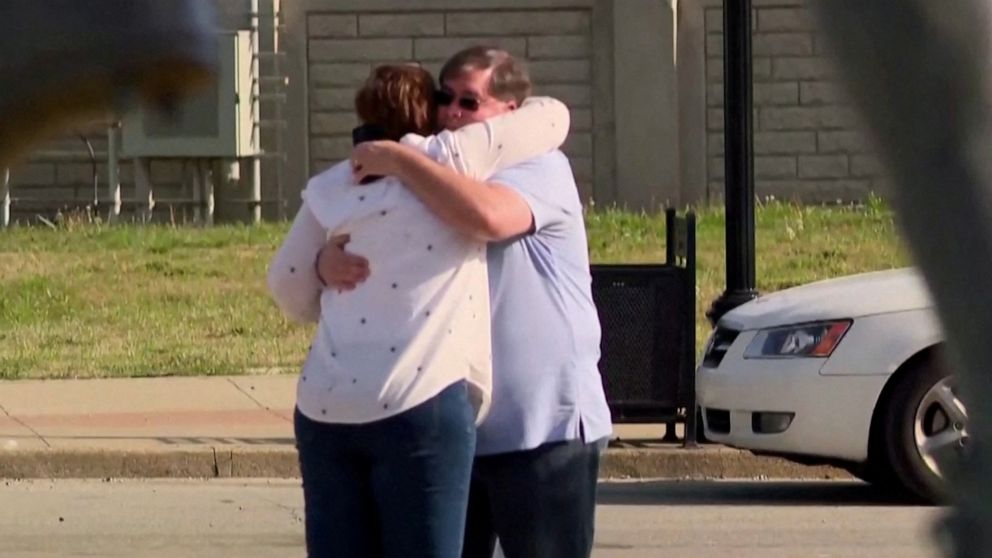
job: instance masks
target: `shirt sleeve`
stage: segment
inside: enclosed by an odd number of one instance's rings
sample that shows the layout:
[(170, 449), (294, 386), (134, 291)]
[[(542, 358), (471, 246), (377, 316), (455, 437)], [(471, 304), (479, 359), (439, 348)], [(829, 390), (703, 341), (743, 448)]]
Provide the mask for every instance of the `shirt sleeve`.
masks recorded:
[(350, 216), (350, 207), (342, 201), (342, 196), (346, 188), (355, 185), (354, 178), (349, 161), (342, 161), (309, 180), (302, 194), (303, 202), (309, 209), (310, 214), (325, 230), (333, 230), (342, 222)]
[(417, 147), (425, 152), (436, 161), (476, 180), (486, 180), (498, 172), (558, 148), (565, 142), (570, 126), (569, 109), (561, 102), (551, 97), (530, 97), (518, 109), (453, 131), (444, 131), (433, 137), (426, 138), (407, 136), (402, 143)]
[(534, 232), (558, 230), (565, 226), (574, 213), (582, 211), (575, 181), (569, 162), (565, 155), (559, 151), (553, 152), (530, 159), (494, 175), (488, 182), (511, 188), (519, 194), (529, 206), (534, 219)]
[(269, 290), (277, 305), (288, 318), (301, 323), (318, 322), (320, 315), (320, 297), (323, 287), (316, 274), (314, 263), (318, 252), (326, 243), (326, 232), (314, 215), (305, 201), (296, 216), (290, 229), (282, 245), (277, 252), (269, 267), (267, 279)]

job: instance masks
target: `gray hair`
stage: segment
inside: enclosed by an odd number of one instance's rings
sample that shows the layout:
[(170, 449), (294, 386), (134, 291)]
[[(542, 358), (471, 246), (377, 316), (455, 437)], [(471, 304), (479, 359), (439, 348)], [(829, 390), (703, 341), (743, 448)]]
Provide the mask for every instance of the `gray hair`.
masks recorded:
[(515, 100), (519, 105), (531, 94), (532, 84), (528, 73), (524, 65), (505, 50), (489, 46), (479, 45), (464, 49), (451, 57), (441, 69), (439, 81), (442, 85), (446, 79), (455, 77), (467, 70), (484, 70), (493, 69), (489, 85), (489, 94), (503, 101)]

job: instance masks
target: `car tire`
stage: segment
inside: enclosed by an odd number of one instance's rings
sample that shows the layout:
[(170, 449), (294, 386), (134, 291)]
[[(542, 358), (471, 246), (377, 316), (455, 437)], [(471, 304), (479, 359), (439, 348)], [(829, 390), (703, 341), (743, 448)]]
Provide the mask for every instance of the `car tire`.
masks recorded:
[(942, 409), (946, 406), (933, 400), (953, 388), (953, 378), (949, 376), (940, 359), (932, 356), (910, 364), (897, 378), (889, 397), (881, 426), (883, 463), (875, 462), (872, 476), (878, 484), (885, 486), (891, 478), (884, 469), (889, 468), (897, 481), (911, 496), (930, 503), (941, 503), (947, 501), (948, 489), (943, 475), (955, 466), (953, 462), (963, 449), (952, 444), (939, 445), (939, 453), (930, 453), (928, 443), (949, 439), (958, 431), (966, 438), (967, 423), (962, 425)]
[(853, 476), (886, 492), (902, 492), (903, 488), (901, 484), (897, 479), (883, 452), (879, 451), (870, 456), (869, 461), (865, 463), (859, 463), (850, 465), (846, 470)]

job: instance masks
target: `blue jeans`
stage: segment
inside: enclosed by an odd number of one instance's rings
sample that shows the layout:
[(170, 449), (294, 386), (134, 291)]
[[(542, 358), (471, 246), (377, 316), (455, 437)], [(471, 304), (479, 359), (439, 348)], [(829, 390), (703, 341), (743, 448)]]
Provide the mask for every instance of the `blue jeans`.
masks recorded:
[(429, 401), (393, 417), (366, 424), (329, 424), (310, 420), (296, 409), (294, 422), (303, 482), (307, 555), (311, 558), (457, 558), (461, 555), (475, 439), (474, 410), (469, 401), (466, 383), (460, 382), (447, 388)]
[(506, 558), (589, 558), (593, 548), (597, 480), (601, 453), (605, 441), (586, 443), (580, 440), (544, 444), (532, 450), (476, 457), (474, 464), (463, 558), (492, 558), (497, 537)]

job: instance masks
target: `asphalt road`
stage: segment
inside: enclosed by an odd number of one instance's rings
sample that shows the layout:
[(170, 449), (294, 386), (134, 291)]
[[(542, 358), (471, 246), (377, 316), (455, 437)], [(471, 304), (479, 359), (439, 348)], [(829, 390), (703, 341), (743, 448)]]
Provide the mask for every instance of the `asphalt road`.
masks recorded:
[[(663, 482), (603, 483), (598, 514), (596, 557), (609, 558), (935, 558), (939, 556), (929, 532), (944, 510), (892, 502), (863, 484), (847, 482)], [(298, 483), (284, 480), (196, 481), (0, 481), (0, 556), (11, 558), (72, 557), (278, 557), (303, 556), (302, 498)]]

